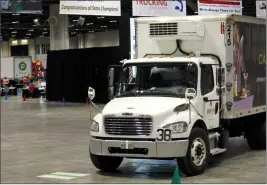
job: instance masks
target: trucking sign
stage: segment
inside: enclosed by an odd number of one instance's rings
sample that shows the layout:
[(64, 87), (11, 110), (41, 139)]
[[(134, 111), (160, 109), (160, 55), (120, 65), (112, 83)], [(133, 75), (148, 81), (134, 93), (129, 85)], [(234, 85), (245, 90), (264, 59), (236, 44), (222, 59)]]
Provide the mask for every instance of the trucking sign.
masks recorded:
[(198, 3), (198, 14), (201, 15), (207, 15), (224, 14), (235, 14), (242, 15), (242, 1), (236, 1), (218, 0), (199, 0)]
[(83, 15), (91, 15), (110, 16), (121, 16), (121, 3), (119, 0), (115, 1), (105, 0), (60, 0), (60, 11), (59, 9), (60, 14), (64, 14)]
[(184, 0), (138, 0), (133, 0), (132, 3), (132, 10), (133, 16), (186, 16), (186, 1)]

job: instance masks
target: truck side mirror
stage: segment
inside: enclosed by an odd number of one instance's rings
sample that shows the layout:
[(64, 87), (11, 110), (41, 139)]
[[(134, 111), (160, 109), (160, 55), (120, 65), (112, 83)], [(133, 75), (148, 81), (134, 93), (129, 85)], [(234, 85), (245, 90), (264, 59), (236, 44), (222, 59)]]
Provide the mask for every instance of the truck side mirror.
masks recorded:
[(225, 82), (225, 69), (222, 67), (218, 67), (216, 70), (216, 82), (217, 86), (221, 86), (220, 87), (224, 86)]
[(95, 97), (95, 89), (94, 89), (91, 87), (89, 87), (88, 90), (88, 98), (92, 101)]
[(193, 88), (187, 88), (185, 92), (185, 98), (186, 98), (190, 100), (194, 99), (196, 96), (196, 90)]
[(112, 99), (114, 95), (114, 68), (110, 68), (109, 71), (108, 82), (109, 80), (108, 95), (109, 99)]

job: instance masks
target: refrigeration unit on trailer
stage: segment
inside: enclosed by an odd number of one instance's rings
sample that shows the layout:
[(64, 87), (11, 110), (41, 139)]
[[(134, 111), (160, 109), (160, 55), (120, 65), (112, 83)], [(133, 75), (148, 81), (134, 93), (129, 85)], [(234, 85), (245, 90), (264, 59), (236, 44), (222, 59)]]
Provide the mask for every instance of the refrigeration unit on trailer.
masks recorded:
[[(212, 16), (136, 18), (136, 59), (121, 61), (122, 66), (110, 66), (109, 73), (109, 92), (112, 99), (92, 120), (90, 128), (90, 142), (89, 146), (91, 160), (96, 167), (104, 171), (112, 171), (119, 167), (124, 157), (134, 158), (165, 159), (177, 159), (181, 171), (188, 175), (197, 175), (203, 173), (210, 156), (226, 151), (230, 137), (237, 137), (244, 136), (251, 149), (266, 149), (266, 72), (266, 63), (265, 58), (266, 52), (266, 29), (265, 20), (251, 17), (232, 15)], [(88, 96), (92, 100), (96, 94), (91, 86), (88, 90)], [(113, 76), (120, 72), (119, 81)]]

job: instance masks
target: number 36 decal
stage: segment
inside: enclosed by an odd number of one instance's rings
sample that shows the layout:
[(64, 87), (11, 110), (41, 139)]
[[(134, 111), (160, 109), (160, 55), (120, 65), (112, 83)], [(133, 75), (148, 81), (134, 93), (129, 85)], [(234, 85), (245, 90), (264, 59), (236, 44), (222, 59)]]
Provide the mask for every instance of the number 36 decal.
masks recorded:
[(156, 136), (157, 141), (167, 141), (167, 142), (171, 141), (171, 130), (169, 129), (165, 129), (159, 128), (161, 129), (157, 129), (157, 138)]

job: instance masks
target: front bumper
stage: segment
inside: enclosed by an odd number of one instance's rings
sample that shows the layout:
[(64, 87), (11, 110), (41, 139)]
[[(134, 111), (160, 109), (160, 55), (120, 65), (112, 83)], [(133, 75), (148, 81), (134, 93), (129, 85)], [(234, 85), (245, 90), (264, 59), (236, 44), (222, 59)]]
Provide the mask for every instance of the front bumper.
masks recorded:
[[(186, 156), (189, 141), (187, 139), (181, 140), (177, 140), (169, 142), (142, 141), (135, 141), (117, 140), (108, 140), (92, 138), (91, 136), (90, 141), (90, 145), (89, 143), (90, 151), (91, 153), (96, 155), (113, 156), (129, 157), (144, 158), (171, 158), (182, 157)], [(127, 149), (121, 149), (122, 145), (126, 146), (125, 145), (126, 142), (130, 143), (133, 147), (135, 149), (131, 150)]]

